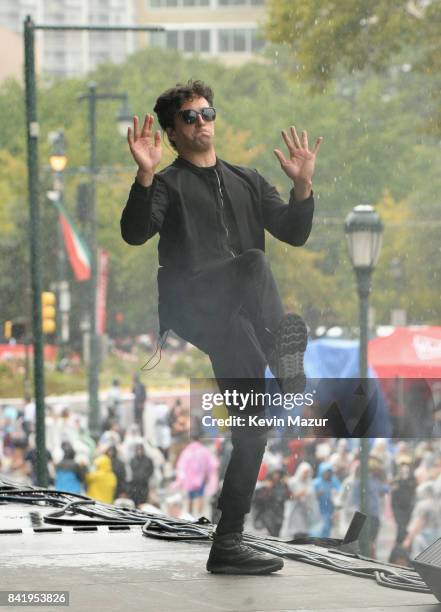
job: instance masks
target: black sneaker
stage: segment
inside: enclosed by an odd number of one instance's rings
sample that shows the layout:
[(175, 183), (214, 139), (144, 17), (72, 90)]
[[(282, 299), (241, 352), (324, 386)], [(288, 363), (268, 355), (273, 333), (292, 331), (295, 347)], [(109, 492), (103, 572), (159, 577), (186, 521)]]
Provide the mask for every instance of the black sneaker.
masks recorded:
[(276, 333), (275, 346), (269, 365), (274, 375), (278, 380), (283, 393), (303, 393), (306, 385), (306, 379), (303, 366), (304, 353), (307, 345), (307, 329), (303, 320), (299, 315), (290, 313), (285, 315)]
[(214, 539), (206, 566), (207, 571), (220, 574), (238, 574), (259, 575), (268, 574), (282, 569), (284, 564), (282, 559), (264, 552), (258, 551), (242, 543), (242, 533), (232, 533), (230, 534), (218, 535), (214, 534)]

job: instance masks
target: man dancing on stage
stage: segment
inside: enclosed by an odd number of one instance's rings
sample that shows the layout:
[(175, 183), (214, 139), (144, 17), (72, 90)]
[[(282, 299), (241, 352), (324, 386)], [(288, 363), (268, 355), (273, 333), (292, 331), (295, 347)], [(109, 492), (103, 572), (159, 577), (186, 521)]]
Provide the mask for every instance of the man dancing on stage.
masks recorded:
[[(178, 155), (174, 162), (159, 172), (155, 172), (161, 160), (161, 132), (152, 130), (154, 118), (148, 113), (141, 128), (137, 116), (128, 132), (128, 143), (138, 171), (121, 218), (121, 232), (124, 240), (131, 245), (140, 245), (159, 232), (159, 265), (158, 276), (160, 336), (169, 328), (208, 354), (221, 391), (239, 389), (263, 393), (265, 389), (264, 373), (267, 363), (278, 380), (283, 392), (300, 392), (304, 390), (303, 354), (306, 348), (307, 334), (305, 325), (299, 315), (285, 314), (277, 287), (265, 255), (264, 229), (288, 245), (301, 246), (306, 242), (311, 229), (314, 203), (312, 189), (312, 179), (316, 158), (322, 139), (318, 138), (310, 151), (306, 130), (299, 137), (294, 126), (281, 134), (289, 152), (286, 157), (280, 149), (273, 150), (282, 169), (293, 182), (288, 205), (284, 203), (277, 191), (255, 170), (227, 163), (216, 156), (214, 141), (215, 110), (212, 89), (201, 81), (190, 81), (185, 85), (179, 84), (160, 95), (154, 108), (161, 126)], [(248, 513), (267, 439), (267, 431), (249, 427), (244, 433), (235, 428), (231, 431), (233, 448), (218, 504), (221, 513), (206, 568), (213, 573), (264, 574), (283, 568), (283, 559), (251, 549), (242, 543), (244, 516)]]

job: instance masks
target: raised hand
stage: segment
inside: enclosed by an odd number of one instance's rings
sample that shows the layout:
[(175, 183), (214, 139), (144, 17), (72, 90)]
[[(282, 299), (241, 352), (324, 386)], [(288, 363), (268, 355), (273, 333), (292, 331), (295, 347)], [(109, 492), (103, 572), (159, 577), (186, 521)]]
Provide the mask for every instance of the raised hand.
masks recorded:
[(161, 137), (160, 131), (158, 129), (153, 136), (152, 127), (154, 119), (153, 115), (147, 114), (145, 117), (142, 129), (139, 128), (139, 120), (138, 116), (134, 116), (133, 123), (133, 130), (129, 126), (127, 137), (131, 153), (139, 168), (138, 176), (141, 175), (152, 178), (162, 156)]
[(296, 131), (295, 126), (290, 126), (291, 138), (285, 130), (282, 130), (282, 136), (287, 147), (289, 155), (288, 160), (284, 155), (280, 149), (275, 149), (274, 152), (280, 163), (281, 167), (288, 177), (292, 179), (295, 184), (311, 184), (315, 166), (316, 157), (323, 139), (322, 137), (317, 138), (315, 145), (311, 151), (309, 149), (307, 132), (305, 130), (301, 132), (301, 142)]

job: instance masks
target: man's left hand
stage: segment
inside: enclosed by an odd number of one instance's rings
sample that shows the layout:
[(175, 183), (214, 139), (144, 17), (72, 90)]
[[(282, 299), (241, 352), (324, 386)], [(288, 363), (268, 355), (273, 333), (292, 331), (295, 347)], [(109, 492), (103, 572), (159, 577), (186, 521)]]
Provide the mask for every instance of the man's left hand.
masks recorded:
[(290, 179), (294, 181), (295, 195), (296, 200), (300, 200), (308, 198), (311, 194), (312, 182), (312, 178), (315, 166), (315, 162), (323, 137), (318, 137), (312, 150), (309, 151), (308, 138), (306, 130), (301, 131), (301, 141), (296, 132), (295, 126), (290, 126), (291, 138), (285, 130), (282, 130), (282, 136), (288, 149), (289, 155), (288, 160), (284, 155), (280, 149), (275, 149), (274, 152), (280, 163), (283, 170)]

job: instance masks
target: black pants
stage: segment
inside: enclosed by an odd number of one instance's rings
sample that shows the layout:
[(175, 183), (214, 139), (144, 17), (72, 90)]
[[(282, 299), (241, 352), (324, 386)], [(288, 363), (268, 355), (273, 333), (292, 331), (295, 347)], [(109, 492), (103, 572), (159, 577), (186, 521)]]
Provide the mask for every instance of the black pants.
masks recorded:
[(141, 436), (145, 435), (144, 434), (144, 421), (143, 417), (144, 411), (144, 403), (140, 404), (135, 403), (134, 408), (134, 421), (139, 427)]
[[(238, 257), (213, 264), (192, 280), (190, 293), (198, 304), (198, 317), (191, 325), (173, 328), (180, 336), (199, 347), (209, 355), (215, 376), (221, 391), (238, 389), (251, 384), (255, 392), (265, 392), (264, 373), (274, 341), (274, 334), (284, 315), (281, 299), (271, 269), (263, 252), (257, 249), (250, 249)], [(218, 506), (222, 510), (228, 507), (228, 513), (244, 514), (250, 511), (251, 502), (267, 440), (267, 433), (256, 427), (232, 429), (232, 454), (226, 471)]]

